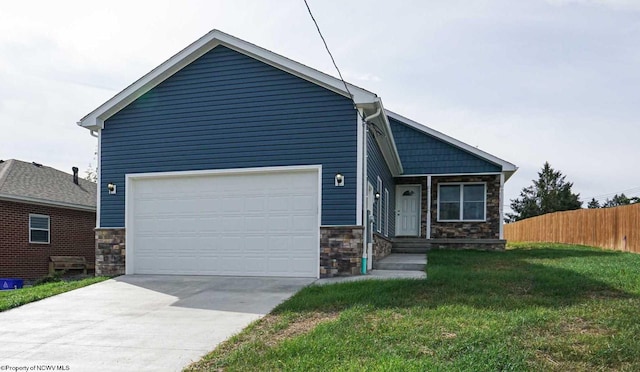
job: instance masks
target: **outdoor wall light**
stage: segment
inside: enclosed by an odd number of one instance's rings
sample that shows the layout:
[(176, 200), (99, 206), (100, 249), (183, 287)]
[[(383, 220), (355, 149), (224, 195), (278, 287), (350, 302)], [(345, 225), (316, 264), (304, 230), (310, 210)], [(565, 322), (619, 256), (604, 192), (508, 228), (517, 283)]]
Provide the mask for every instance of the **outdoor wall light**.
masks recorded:
[(381, 195), (379, 192), (376, 192), (375, 195), (375, 199), (378, 200), (380, 199)]
[(115, 184), (111, 182), (107, 185), (108, 193), (111, 195), (116, 194), (117, 190), (116, 184)]
[(340, 186), (340, 187), (344, 186), (344, 175), (340, 173), (337, 173), (335, 176), (335, 186)]

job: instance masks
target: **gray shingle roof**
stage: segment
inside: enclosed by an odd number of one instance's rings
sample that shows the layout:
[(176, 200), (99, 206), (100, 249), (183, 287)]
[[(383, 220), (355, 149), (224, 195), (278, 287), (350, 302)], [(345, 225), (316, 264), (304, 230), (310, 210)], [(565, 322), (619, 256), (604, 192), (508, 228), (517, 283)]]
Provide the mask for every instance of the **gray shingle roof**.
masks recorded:
[(72, 175), (47, 166), (11, 159), (0, 163), (0, 199), (19, 200), (26, 202), (49, 204), (64, 207), (96, 210), (96, 199), (97, 187), (95, 183), (80, 178), (78, 186), (74, 183)]

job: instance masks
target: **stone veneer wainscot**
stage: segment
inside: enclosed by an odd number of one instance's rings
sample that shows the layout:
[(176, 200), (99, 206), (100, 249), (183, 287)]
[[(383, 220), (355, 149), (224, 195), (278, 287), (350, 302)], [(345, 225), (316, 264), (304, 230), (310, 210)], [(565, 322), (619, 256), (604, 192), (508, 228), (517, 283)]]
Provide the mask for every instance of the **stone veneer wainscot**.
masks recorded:
[(126, 249), (125, 228), (118, 229), (106, 228), (95, 228), (96, 242), (96, 259), (95, 272), (97, 276), (116, 276), (125, 274), (125, 261)]
[[(320, 278), (346, 275), (356, 275), (360, 274), (363, 234), (363, 228), (359, 226), (341, 226), (337, 227), (321, 227), (320, 256)], [(96, 275), (116, 276), (125, 274), (125, 260), (126, 252), (125, 229), (98, 228), (96, 232)]]
[(382, 259), (391, 254), (392, 246), (392, 241), (388, 238), (381, 235), (377, 233), (373, 233), (373, 258), (374, 262)]
[(320, 227), (320, 278), (339, 276), (354, 275), (358, 275), (361, 269), (361, 261), (363, 242), (363, 226), (331, 226), (331, 227)]
[[(431, 239), (500, 239), (500, 175), (484, 175), (482, 176), (464, 176), (432, 177), (431, 199), (432, 203), (431, 216)], [(438, 194), (438, 183), (472, 182), (486, 183), (486, 217), (485, 221), (479, 222), (437, 222)]]

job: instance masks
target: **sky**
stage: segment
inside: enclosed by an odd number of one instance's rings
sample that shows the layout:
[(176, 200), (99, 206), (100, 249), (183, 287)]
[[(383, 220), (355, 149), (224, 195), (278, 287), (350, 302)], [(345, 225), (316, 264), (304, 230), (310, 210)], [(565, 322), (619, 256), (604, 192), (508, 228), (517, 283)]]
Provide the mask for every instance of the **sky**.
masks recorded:
[[(345, 79), (382, 97), (384, 107), (517, 165), (519, 169), (505, 186), (505, 205), (518, 196), (522, 188), (531, 185), (545, 161), (564, 174), (585, 203), (593, 197), (602, 200), (624, 191), (628, 196), (640, 196), (640, 145), (640, 0), (418, 0), (307, 0)], [(338, 76), (302, 0), (214, 0), (150, 1), (112, 0), (107, 2), (24, 0), (4, 2), (0, 8), (0, 158), (34, 161), (71, 173), (71, 166), (78, 166), (82, 175), (95, 161), (96, 139), (75, 122), (158, 65), (212, 29), (218, 29), (329, 74)]]

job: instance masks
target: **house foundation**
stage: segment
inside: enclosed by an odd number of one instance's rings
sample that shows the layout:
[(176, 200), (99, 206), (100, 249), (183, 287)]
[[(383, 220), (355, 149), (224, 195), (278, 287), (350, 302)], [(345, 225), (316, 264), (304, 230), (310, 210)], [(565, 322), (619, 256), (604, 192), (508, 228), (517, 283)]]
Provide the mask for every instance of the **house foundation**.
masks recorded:
[(96, 243), (96, 259), (95, 272), (96, 276), (117, 276), (125, 274), (126, 237), (125, 228), (99, 228), (95, 229)]
[(359, 275), (361, 269), (364, 228), (361, 226), (331, 226), (331, 227), (320, 227), (320, 277), (324, 278), (338, 276)]

